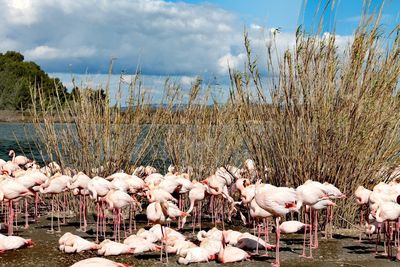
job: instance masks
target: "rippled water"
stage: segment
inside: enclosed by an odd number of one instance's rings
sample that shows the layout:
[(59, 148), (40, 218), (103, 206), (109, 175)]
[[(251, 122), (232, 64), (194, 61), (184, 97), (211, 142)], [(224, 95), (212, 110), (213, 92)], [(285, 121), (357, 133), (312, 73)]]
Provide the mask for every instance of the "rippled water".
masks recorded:
[(0, 158), (4, 159), (8, 159), (8, 151), (11, 149), (15, 150), (17, 154), (24, 154), (29, 157), (40, 161), (41, 157), (38, 149), (35, 144), (36, 137), (34, 128), (33, 124), (27, 123), (5, 123), (1, 122), (0, 125)]

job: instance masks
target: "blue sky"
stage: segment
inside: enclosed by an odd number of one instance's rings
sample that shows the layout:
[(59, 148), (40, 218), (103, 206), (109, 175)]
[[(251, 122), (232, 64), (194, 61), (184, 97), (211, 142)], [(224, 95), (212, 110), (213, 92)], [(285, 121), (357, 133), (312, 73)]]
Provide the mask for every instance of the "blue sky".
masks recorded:
[(366, 11), (366, 14), (376, 14), (383, 3), (381, 23), (384, 30), (389, 31), (393, 30), (395, 26), (400, 23), (399, 13), (400, 9), (400, 1), (396, 0), (388, 0), (384, 1), (380, 0), (371, 0), (368, 5), (364, 5), (364, 0), (337, 0), (333, 5), (331, 0), (312, 1), (307, 1), (307, 4), (302, 7), (302, 13), (301, 18), (304, 15), (303, 23), (308, 30), (315, 30), (319, 27), (320, 18), (323, 17), (324, 22), (323, 27), (323, 31), (334, 31), (338, 34), (345, 35), (351, 35), (357, 27), (363, 12)]
[[(177, 80), (189, 85), (197, 75), (210, 79), (226, 80), (229, 66), (238, 69), (242, 68), (246, 57), (243, 46), (243, 28), (247, 29), (251, 38), (253, 51), (260, 59), (260, 64), (264, 64), (266, 43), (271, 41), (270, 28), (281, 27), (281, 33), (275, 38), (279, 52), (294, 46), (294, 34), (299, 23), (304, 25), (307, 31), (312, 32), (318, 24), (320, 16), (324, 17), (324, 31), (335, 30), (341, 45), (346, 44), (357, 26), (363, 9), (363, 0), (337, 0), (333, 9), (329, 8), (322, 14), (323, 7), (329, 0), (307, 0), (305, 5), (302, 0), (219, 0), (213, 1), (191, 0), (168, 1), (162, 0), (87, 0), (83, 1), (67, 0), (0, 0), (0, 16), (2, 20), (0, 27), (0, 51), (17, 50), (24, 54), (26, 59), (35, 61), (46, 71), (60, 77), (65, 84), (70, 84), (72, 75), (85, 77), (92, 74), (93, 80), (100, 80), (108, 70), (110, 58), (116, 58), (114, 72), (117, 76), (120, 72), (133, 73), (139, 64), (143, 74), (148, 76), (149, 86), (156, 86), (160, 79), (173, 75)], [(385, 2), (382, 21), (384, 29), (391, 30), (399, 21), (400, 0), (389, 0)], [(371, 13), (374, 7), (380, 5), (382, 1), (373, 0), (367, 13)]]

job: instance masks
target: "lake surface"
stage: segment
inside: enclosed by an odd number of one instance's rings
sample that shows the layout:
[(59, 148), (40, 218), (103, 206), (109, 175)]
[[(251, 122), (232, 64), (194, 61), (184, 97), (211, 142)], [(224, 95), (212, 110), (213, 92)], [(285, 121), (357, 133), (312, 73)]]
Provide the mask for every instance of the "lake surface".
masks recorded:
[(21, 154), (25, 155), (30, 158), (33, 158), (41, 162), (41, 158), (39, 150), (34, 143), (37, 139), (33, 124), (29, 123), (10, 123), (0, 122), (0, 158), (7, 160), (9, 159), (8, 154), (9, 150), (12, 149), (16, 151), (16, 154)]

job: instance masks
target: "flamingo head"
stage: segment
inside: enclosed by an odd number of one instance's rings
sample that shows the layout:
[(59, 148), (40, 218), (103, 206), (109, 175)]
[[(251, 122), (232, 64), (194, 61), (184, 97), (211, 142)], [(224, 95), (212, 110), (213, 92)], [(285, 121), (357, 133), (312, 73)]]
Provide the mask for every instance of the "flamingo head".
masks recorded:
[(25, 245), (29, 247), (32, 247), (34, 244), (32, 240), (31, 239), (27, 239), (26, 241), (25, 239)]
[(13, 157), (11, 156), (15, 155), (15, 151), (14, 150), (10, 150), (8, 154), (8, 156)]
[(205, 185), (208, 185), (208, 181), (207, 180), (203, 180), (201, 181), (199, 182)]

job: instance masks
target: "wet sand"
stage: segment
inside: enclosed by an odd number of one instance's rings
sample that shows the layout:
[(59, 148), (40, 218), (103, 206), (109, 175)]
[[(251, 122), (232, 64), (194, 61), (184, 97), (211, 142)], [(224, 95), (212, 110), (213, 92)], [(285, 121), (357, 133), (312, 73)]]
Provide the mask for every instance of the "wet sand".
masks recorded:
[[(314, 259), (306, 259), (298, 257), (302, 252), (301, 248), (303, 240), (301, 235), (282, 236), (281, 249), (281, 266), (291, 266), (295, 267), (308, 266), (378, 266), (382, 267), (391, 266), (400, 266), (398, 261), (388, 259), (385, 257), (374, 254), (375, 240), (367, 241), (360, 243), (357, 242), (358, 239), (356, 231), (335, 231), (334, 239), (330, 240), (325, 240), (320, 237), (320, 248), (313, 251)], [(61, 235), (68, 231), (81, 236), (89, 240), (94, 240), (94, 236), (95, 226), (92, 221), (89, 225), (88, 230), (85, 234), (76, 230), (79, 228), (79, 222), (76, 218), (68, 219), (67, 225), (62, 225), (61, 233), (49, 233), (50, 219), (42, 216), (37, 223), (32, 223), (27, 231), (21, 227), (14, 233), (25, 238), (30, 238), (34, 241), (34, 246), (30, 248), (24, 248), (14, 251), (8, 251), (0, 255), (0, 266), (55, 266), (60, 267), (69, 266), (80, 260), (96, 256), (95, 252), (87, 252), (80, 254), (64, 254), (58, 250), (58, 240)], [(139, 255), (126, 255), (106, 258), (119, 262), (130, 264), (134, 266), (166, 266), (159, 262), (159, 253), (146, 253)], [(274, 260), (274, 253), (270, 252), (270, 257), (253, 257), (250, 261), (232, 264), (228, 264), (228, 266), (269, 266)], [(169, 260), (169, 265), (178, 266), (176, 255), (170, 255)], [(189, 222), (184, 231), (185, 235), (193, 238), (192, 232)], [(249, 231), (239, 226), (226, 226), (226, 228), (234, 229), (242, 231)], [(138, 229), (142, 226), (146, 225), (145, 221), (138, 222)], [(209, 265), (218, 265), (214, 262), (210, 262)], [(195, 266), (205, 265), (203, 264), (191, 264)], [(111, 231), (111, 227), (108, 227), (108, 231)], [(378, 248), (382, 251), (382, 245)], [(270, 238), (275, 238), (273, 234)]]

